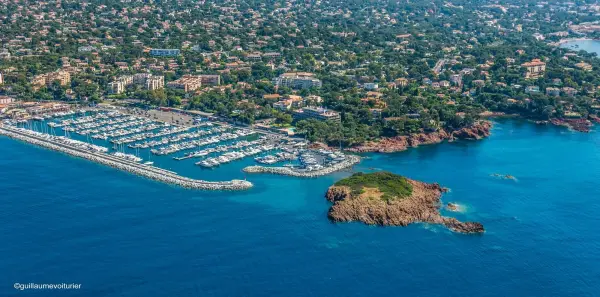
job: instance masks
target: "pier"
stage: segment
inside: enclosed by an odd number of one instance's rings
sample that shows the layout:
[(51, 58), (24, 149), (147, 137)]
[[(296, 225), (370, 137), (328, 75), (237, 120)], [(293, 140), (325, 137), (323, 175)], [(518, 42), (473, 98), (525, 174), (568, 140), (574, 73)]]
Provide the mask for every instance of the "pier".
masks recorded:
[(29, 130), (5, 125), (0, 125), (0, 134), (15, 139), (73, 156), (82, 158), (125, 171), (154, 180), (187, 188), (205, 190), (245, 190), (254, 186), (250, 182), (243, 180), (237, 180), (214, 182), (193, 179), (181, 176), (173, 172), (152, 166), (137, 163), (103, 153), (89, 150), (56, 141), (56, 136), (53, 136)]
[(343, 170), (352, 166), (360, 162), (360, 157), (353, 155), (347, 155), (345, 160), (335, 164), (316, 170), (299, 170), (286, 167), (277, 167), (255, 166), (249, 166), (243, 169), (244, 172), (249, 173), (267, 173), (290, 176), (312, 178), (330, 174), (337, 171)]

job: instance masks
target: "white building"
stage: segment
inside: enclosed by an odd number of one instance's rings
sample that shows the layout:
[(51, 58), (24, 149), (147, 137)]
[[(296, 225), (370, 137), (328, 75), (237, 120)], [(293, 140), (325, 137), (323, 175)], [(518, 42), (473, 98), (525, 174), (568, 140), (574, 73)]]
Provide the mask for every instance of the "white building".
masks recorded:
[(285, 73), (276, 78), (273, 79), (273, 83), (277, 86), (281, 86), (288, 87), (295, 89), (313, 88), (311, 87), (320, 88), (322, 85), (322, 81), (314, 77), (314, 74), (310, 73), (302, 72), (295, 72), (293, 73)]

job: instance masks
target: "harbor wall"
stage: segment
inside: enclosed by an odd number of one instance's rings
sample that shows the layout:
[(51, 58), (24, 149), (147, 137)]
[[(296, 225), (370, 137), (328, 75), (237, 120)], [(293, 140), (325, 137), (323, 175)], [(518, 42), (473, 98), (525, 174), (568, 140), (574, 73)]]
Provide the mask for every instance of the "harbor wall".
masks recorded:
[(346, 160), (328, 167), (319, 170), (311, 171), (300, 171), (285, 167), (277, 167), (255, 166), (249, 166), (243, 169), (244, 172), (249, 173), (266, 173), (299, 177), (312, 178), (321, 176), (325, 175), (348, 168), (360, 162), (360, 157), (355, 155), (346, 155)]
[(253, 184), (244, 180), (237, 180), (213, 182), (193, 179), (181, 176), (169, 171), (153, 166), (140, 164), (118, 158), (107, 154), (92, 152), (40, 137), (24, 129), (8, 126), (0, 126), (0, 134), (5, 136), (49, 149), (89, 160), (154, 180), (187, 188), (203, 190), (245, 190), (251, 188)]

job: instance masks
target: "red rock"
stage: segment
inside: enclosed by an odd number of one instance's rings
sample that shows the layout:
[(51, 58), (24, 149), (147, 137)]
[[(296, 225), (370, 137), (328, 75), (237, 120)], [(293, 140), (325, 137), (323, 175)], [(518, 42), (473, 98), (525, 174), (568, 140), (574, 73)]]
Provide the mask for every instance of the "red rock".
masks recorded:
[(446, 140), (452, 141), (460, 139), (472, 139), (476, 140), (489, 136), (492, 125), (490, 121), (480, 121), (470, 127), (463, 128), (459, 130), (448, 132), (444, 130), (440, 130), (429, 133), (422, 133), (412, 134), (408, 136), (385, 137), (377, 141), (370, 141), (358, 146), (347, 149), (349, 151), (361, 153), (368, 152), (374, 152), (387, 153), (403, 151), (410, 147), (416, 147), (422, 145), (435, 144), (440, 143)]

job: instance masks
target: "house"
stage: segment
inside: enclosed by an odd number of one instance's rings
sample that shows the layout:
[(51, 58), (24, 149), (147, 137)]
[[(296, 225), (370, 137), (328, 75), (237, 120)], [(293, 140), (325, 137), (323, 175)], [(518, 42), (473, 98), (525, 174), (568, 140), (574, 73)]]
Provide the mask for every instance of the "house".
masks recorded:
[(547, 87), (546, 90), (546, 95), (556, 97), (560, 96), (560, 90), (559, 88), (551, 87)]
[(409, 79), (403, 78), (399, 78), (395, 80), (394, 83), (398, 86), (402, 87), (406, 87), (407, 86), (409, 81), (407, 80)]
[(577, 94), (577, 90), (571, 87), (564, 87), (561, 89), (564, 94), (568, 96), (575, 96)]
[(591, 71), (593, 67), (589, 64), (582, 61), (576, 64), (575, 63), (575, 68), (576, 67), (582, 70), (587, 71)]
[(364, 89), (369, 90), (374, 90), (378, 89), (378, 84), (376, 83), (367, 83), (363, 84)]
[(540, 59), (533, 59), (532, 61), (524, 63), (520, 66), (526, 68), (525, 78), (528, 79), (536, 79), (540, 77), (544, 74), (546, 67), (546, 63), (541, 61)]
[(525, 93), (531, 94), (534, 93), (539, 93), (540, 91), (539, 86), (527, 86), (525, 90)]

